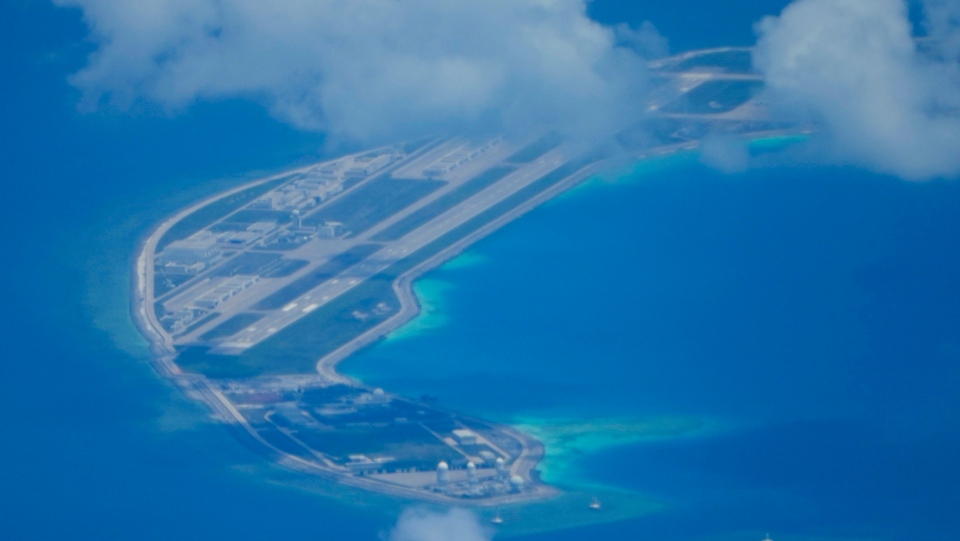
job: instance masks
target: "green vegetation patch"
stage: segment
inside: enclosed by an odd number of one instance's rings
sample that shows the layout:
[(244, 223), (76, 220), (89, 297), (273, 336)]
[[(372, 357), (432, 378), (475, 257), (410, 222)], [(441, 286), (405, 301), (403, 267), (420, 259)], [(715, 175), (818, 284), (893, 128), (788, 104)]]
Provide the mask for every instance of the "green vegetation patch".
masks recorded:
[(543, 137), (520, 150), (505, 160), (510, 163), (519, 164), (529, 163), (541, 157), (550, 151), (556, 148), (563, 142), (563, 138), (559, 134), (553, 133)]
[(309, 450), (286, 435), (279, 430), (275, 429), (265, 429), (258, 431), (258, 434), (271, 445), (282, 452), (308, 459), (315, 459), (314, 455)]
[(365, 259), (380, 249), (382, 245), (370, 243), (356, 246), (332, 258), (307, 275), (300, 278), (264, 299), (254, 306), (254, 310), (275, 310), (281, 308), (295, 299), (352, 266)]
[(759, 81), (745, 80), (734, 81), (728, 80), (714, 80), (703, 83), (662, 108), (663, 112), (698, 114), (711, 114), (728, 112), (744, 104), (758, 94), (763, 87), (763, 83)]
[(233, 335), (263, 318), (266, 314), (252, 313), (242, 313), (232, 317), (200, 336), (201, 341), (212, 341), (228, 337)]
[(290, 180), (294, 175), (290, 174), (219, 199), (185, 217), (169, 229), (158, 242), (157, 249), (158, 253), (173, 241), (188, 237), (208, 226), (256, 199), (265, 193)]
[(354, 190), (312, 213), (303, 220), (304, 226), (315, 226), (327, 222), (340, 222), (355, 235), (361, 233), (445, 185), (446, 181), (397, 179), (391, 178), (389, 174), (385, 174), (358, 187)]
[(198, 373), (213, 378), (234, 378), (251, 377), (264, 372), (261, 368), (242, 365), (238, 356), (218, 355), (210, 353), (208, 347), (200, 346), (177, 347), (176, 363), (186, 372)]
[(313, 373), (319, 359), (381, 323), (397, 312), (399, 303), (393, 290), (393, 282), (400, 276), (460, 240), (585, 167), (601, 159), (602, 155), (595, 153), (567, 163), (429, 244), (326, 304), (288, 327), (239, 355), (210, 355), (205, 348), (184, 348), (179, 355), (176, 362), (186, 371), (197, 372), (214, 379), (248, 377), (271, 374)]
[(319, 451), (340, 461), (345, 461), (350, 454), (364, 454), (370, 456), (390, 456), (399, 460), (414, 460), (428, 462), (432, 467), (440, 460), (449, 460), (461, 457), (419, 424), (412, 423), (375, 427), (357, 427), (341, 428), (331, 431), (298, 431), (296, 437), (313, 449)]
[(322, 405), (337, 402), (343, 399), (359, 395), (362, 391), (354, 387), (340, 384), (330, 386), (309, 388), (304, 391), (300, 399), (301, 403), (309, 405)]
[(374, 241), (390, 241), (398, 239), (437, 217), (457, 205), (497, 182), (516, 170), (513, 166), (499, 166), (490, 169), (469, 180), (458, 187), (445, 194), (390, 226), (373, 237)]

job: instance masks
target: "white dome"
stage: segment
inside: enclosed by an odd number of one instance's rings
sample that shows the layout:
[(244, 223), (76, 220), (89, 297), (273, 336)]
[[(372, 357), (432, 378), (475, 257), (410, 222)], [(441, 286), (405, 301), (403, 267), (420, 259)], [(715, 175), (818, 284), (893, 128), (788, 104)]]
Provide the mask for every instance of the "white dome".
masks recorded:
[(373, 395), (376, 396), (382, 396), (385, 394), (382, 388), (377, 388), (373, 391)]
[(468, 470), (475, 470), (476, 468), (475, 464), (472, 462), (468, 462), (467, 467)]
[(523, 479), (518, 475), (515, 475), (510, 478), (510, 484), (514, 486), (522, 486), (524, 483)]
[(449, 465), (444, 461), (440, 461), (437, 467), (438, 470), (449, 470)]

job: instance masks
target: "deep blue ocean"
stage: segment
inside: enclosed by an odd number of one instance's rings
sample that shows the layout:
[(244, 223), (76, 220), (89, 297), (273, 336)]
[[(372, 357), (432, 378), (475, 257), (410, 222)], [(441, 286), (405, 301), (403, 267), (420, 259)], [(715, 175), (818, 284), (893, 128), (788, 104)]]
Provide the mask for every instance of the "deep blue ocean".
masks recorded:
[[(429, 309), (411, 328), (363, 353), (343, 366), (351, 374), (409, 396), (435, 395), (448, 407), (542, 430), (554, 455), (545, 465), (549, 479), (571, 486), (597, 486), (645, 495), (663, 504), (661, 511), (619, 522), (537, 534), (527, 539), (759, 540), (768, 530), (775, 539), (923, 539), (959, 531), (960, 417), (960, 183), (913, 184), (845, 168), (786, 168), (763, 156), (746, 174), (724, 175), (699, 165), (696, 156), (679, 156), (595, 180), (527, 215), (476, 245), (461, 259), (428, 275), (418, 286)], [(325, 156), (323, 134), (302, 134), (272, 120), (257, 105), (236, 101), (207, 103), (173, 115), (158, 111), (80, 114), (77, 94), (66, 81), (89, 50), (78, 14), (34, 0), (0, 5), (0, 96), (4, 105), (0, 160), (3, 239), (0, 390), (0, 539), (379, 539), (401, 509), (369, 502), (359, 505), (294, 487), (155, 374), (128, 315), (129, 263), (138, 240), (161, 218), (189, 202), (245, 178)], [(753, 21), (784, 6), (784, 1), (737, 2), (735, 7), (692, 0), (646, 3), (595, 0), (591, 13), (605, 22), (652, 20), (670, 38), (672, 49), (751, 43)]]

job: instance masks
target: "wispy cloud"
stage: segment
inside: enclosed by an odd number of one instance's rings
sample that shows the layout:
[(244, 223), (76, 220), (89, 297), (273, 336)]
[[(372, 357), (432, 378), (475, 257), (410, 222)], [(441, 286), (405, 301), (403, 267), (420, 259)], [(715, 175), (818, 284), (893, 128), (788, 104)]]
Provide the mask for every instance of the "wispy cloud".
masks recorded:
[(416, 507), (404, 511), (399, 518), (397, 523), (387, 536), (387, 541), (490, 541), (493, 536), (492, 530), (481, 525), (475, 514), (462, 509), (452, 509), (446, 512), (431, 511), (425, 508)]
[(960, 175), (960, 69), (956, 61), (960, 53), (960, 3), (955, 0), (930, 0), (926, 5), (931, 54), (923, 54), (917, 46), (904, 0), (796, 0), (777, 17), (768, 17), (757, 25), (759, 39), (755, 55), (755, 64), (765, 77), (770, 101), (781, 113), (816, 122), (825, 130), (821, 150), (825, 159), (840, 163), (849, 163), (915, 180)]
[(326, 131), (335, 137), (367, 141), (439, 131), (553, 129), (590, 136), (610, 133), (641, 112), (646, 79), (643, 52), (663, 52), (665, 43), (651, 26), (610, 28), (594, 21), (586, 15), (586, 0), (492, 0), (476, 2), (441, 0), (293, 0), (269, 3), (260, 0), (55, 0), (59, 5), (81, 7), (96, 46), (87, 66), (72, 79), (85, 93), (87, 107), (128, 107), (139, 102), (156, 103), (175, 111), (201, 99), (240, 97), (261, 101), (279, 118), (302, 128)]

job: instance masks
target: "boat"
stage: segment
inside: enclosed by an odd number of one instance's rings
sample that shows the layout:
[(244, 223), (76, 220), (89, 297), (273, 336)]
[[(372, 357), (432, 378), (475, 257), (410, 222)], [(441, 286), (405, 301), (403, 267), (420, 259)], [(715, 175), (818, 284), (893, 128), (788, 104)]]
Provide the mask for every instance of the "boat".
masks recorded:
[(490, 521), (491, 523), (498, 524), (502, 524), (503, 520), (500, 515), (499, 509), (498, 508), (495, 515)]
[(594, 496), (588, 506), (588, 507), (593, 510), (597, 510), (601, 509), (601, 504), (599, 500), (595, 497)]

